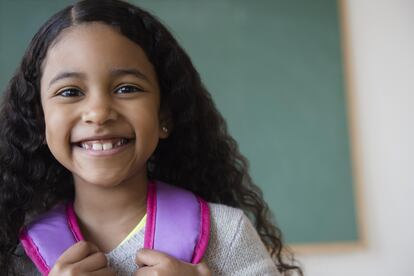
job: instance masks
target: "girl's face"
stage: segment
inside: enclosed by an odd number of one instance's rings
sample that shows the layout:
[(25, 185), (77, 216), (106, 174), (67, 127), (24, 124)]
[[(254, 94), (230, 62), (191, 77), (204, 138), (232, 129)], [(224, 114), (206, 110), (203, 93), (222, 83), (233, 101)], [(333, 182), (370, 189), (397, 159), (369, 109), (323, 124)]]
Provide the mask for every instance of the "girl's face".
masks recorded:
[(159, 119), (160, 92), (154, 68), (147, 58), (142, 48), (107, 25), (95, 22), (83, 24), (64, 30), (55, 43), (48, 51), (43, 67), (43, 74), (41, 80), (41, 101), (45, 117), (46, 139), (48, 146), (55, 158), (64, 166), (73, 173), (75, 184), (86, 183), (108, 187), (117, 185), (128, 179), (146, 179), (146, 162), (156, 148), (159, 139), (168, 137), (161, 129)]

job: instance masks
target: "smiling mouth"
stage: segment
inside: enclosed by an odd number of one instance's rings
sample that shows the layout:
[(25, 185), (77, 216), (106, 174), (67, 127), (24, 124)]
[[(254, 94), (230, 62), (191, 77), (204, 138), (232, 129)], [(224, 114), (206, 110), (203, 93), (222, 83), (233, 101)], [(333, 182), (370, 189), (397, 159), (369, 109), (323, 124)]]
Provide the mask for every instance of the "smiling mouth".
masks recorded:
[(75, 144), (76, 146), (86, 150), (93, 151), (105, 151), (110, 150), (121, 147), (129, 143), (134, 139), (122, 138), (117, 138), (115, 139), (102, 140), (88, 141), (84, 141), (76, 143)]

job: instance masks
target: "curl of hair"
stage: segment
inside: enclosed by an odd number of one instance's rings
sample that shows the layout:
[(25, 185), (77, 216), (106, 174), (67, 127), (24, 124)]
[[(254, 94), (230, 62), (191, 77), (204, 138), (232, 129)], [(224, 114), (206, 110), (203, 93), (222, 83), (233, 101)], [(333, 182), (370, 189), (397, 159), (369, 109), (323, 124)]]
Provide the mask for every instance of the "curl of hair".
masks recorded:
[(66, 8), (51, 17), (41, 28), (32, 40), (18, 69), (6, 89), (0, 112), (0, 275), (14, 275), (12, 261), (15, 250), (19, 242), (18, 237), (20, 228), (34, 216), (47, 210), (60, 201), (74, 199), (73, 179), (70, 172), (55, 159), (45, 143), (45, 129), (40, 97), (40, 80), (42, 72), (42, 65), (49, 47), (55, 42), (62, 30), (75, 25), (98, 21), (112, 26), (125, 36), (142, 47), (153, 65), (159, 80), (161, 96), (161, 111), (169, 116), (167, 122), (171, 132), (169, 137), (160, 141), (155, 151), (147, 163), (148, 179), (157, 179), (182, 187), (195, 193), (210, 202), (219, 203), (242, 209), (253, 223), (281, 273), (288, 275), (295, 271), (302, 276), (302, 271), (294, 262), (293, 255), (283, 246), (281, 233), (272, 220), (272, 216), (259, 188), (253, 182), (249, 174), (249, 163), (239, 151), (236, 141), (229, 135), (225, 121), (218, 111), (209, 93), (203, 85), (200, 78), (189, 57), (159, 20), (148, 12), (120, 0), (84, 0)]

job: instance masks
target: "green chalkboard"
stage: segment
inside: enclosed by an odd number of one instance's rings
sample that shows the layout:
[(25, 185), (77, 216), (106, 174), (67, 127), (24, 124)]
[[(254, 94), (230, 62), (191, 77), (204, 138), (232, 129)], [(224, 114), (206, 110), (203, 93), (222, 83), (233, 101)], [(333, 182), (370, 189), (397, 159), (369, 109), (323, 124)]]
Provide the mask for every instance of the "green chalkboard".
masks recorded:
[[(208, 1), (182, 0), (146, 0), (142, 1), (130, 1), (152, 11), (166, 24), (189, 53), (219, 109), (227, 120), (230, 132), (238, 142), (242, 153), (248, 158), (253, 179), (262, 188), (287, 242), (296, 244), (340, 242), (354, 242), (359, 240), (351, 164), (344, 84), (344, 77), (337, 1), (330, 0), (259, 0), (212, 0)], [(16, 67), (29, 41), (37, 29), (51, 14), (72, 1), (56, 0), (19, 0), (1, 0), (0, 5), (0, 86), (3, 90)]]

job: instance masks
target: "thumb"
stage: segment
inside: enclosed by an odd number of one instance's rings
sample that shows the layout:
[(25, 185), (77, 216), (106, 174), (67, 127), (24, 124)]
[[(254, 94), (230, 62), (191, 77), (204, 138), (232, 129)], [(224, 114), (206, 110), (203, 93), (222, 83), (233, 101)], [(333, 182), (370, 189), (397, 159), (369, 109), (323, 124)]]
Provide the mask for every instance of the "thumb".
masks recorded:
[(212, 274), (208, 266), (206, 261), (203, 258), (202, 261), (196, 265), (198, 273), (200, 274), (198, 275), (206, 275), (211, 276)]
[(168, 256), (168, 255), (159, 251), (148, 249), (140, 249), (137, 253), (135, 261), (136, 263), (139, 267), (148, 266), (154, 266), (164, 262), (171, 257)]

